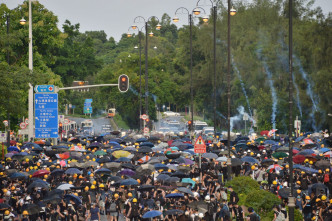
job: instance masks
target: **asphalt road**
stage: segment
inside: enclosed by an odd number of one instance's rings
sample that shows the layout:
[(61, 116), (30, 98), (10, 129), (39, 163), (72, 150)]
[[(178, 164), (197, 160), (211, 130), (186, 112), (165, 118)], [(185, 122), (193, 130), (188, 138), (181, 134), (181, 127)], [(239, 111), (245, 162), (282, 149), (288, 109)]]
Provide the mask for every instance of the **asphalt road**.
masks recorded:
[[(99, 117), (101, 118), (91, 119), (93, 123), (93, 127), (94, 133), (95, 135), (99, 135), (106, 132), (105, 131), (104, 129), (103, 131), (104, 125), (110, 125), (110, 119), (105, 117)], [(79, 127), (81, 127), (81, 122), (88, 119), (84, 118), (72, 117), (66, 117), (70, 120), (72, 120), (76, 122)]]

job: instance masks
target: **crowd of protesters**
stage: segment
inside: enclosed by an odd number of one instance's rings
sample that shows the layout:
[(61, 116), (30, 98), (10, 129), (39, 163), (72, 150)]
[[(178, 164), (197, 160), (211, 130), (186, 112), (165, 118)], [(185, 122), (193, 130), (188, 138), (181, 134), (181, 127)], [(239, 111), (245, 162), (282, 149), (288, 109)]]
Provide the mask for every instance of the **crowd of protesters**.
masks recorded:
[[(260, 187), (277, 195), (281, 200), (280, 204), (274, 206), (274, 221), (287, 220), (288, 195), (280, 194), (290, 187), (290, 176), (287, 140), (272, 141), (268, 138), (255, 139), (237, 138), (232, 144), (232, 150), (228, 150), (222, 141), (213, 144), (211, 139), (205, 137), (207, 145), (207, 153), (202, 155), (200, 170), (199, 165), (199, 156), (194, 151), (191, 141), (187, 138), (163, 141), (156, 137), (135, 139), (129, 136), (122, 138), (114, 136), (96, 138), (76, 137), (54, 146), (48, 141), (21, 144), (14, 141), (2, 161), (0, 176), (0, 220), (20, 220), (24, 221), (45, 220), (51, 221), (104, 220), (174, 220), (192, 221), (201, 220), (217, 220), (228, 221), (233, 219), (239, 221), (247, 220), (254, 221), (261, 220), (260, 214), (251, 207), (247, 208), (239, 204), (239, 193), (235, 192), (232, 186), (225, 186), (225, 182), (231, 177), (240, 176), (250, 176), (259, 183)], [(332, 220), (332, 200), (331, 196), (332, 186), (331, 165), (329, 160), (331, 151), (331, 137), (324, 137), (322, 133), (314, 136), (307, 134), (294, 143), (293, 193), (296, 207), (303, 215), (305, 221), (309, 220), (326, 221)], [(226, 164), (230, 153), (232, 165)], [(231, 165), (231, 175), (227, 170)]]

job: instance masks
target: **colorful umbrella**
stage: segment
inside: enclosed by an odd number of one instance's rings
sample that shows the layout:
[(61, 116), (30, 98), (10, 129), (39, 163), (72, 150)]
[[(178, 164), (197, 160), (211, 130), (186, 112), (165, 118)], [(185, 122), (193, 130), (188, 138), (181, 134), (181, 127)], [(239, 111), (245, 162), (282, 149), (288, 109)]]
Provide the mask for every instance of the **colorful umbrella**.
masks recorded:
[(138, 160), (139, 163), (144, 163), (150, 160), (152, 158), (149, 156), (145, 156)]
[(32, 177), (41, 177), (50, 173), (50, 171), (46, 170), (41, 170), (34, 172), (32, 175)]
[(277, 173), (277, 171), (280, 171), (284, 168), (277, 164), (273, 164), (275, 165), (270, 165), (267, 169), (267, 171), (271, 173), (274, 169)]
[(128, 157), (131, 153), (127, 151), (121, 150), (116, 150), (118, 151), (114, 151), (112, 154), (115, 158), (126, 157)]

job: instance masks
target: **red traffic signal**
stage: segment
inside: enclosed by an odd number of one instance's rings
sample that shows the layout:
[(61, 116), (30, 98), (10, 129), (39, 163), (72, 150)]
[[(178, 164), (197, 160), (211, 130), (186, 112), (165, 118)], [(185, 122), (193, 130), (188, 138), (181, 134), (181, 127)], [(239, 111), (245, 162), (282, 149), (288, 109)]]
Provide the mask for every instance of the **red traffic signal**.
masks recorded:
[(119, 76), (118, 83), (118, 87), (120, 92), (127, 92), (129, 88), (129, 78), (128, 76), (124, 74), (124, 75)]

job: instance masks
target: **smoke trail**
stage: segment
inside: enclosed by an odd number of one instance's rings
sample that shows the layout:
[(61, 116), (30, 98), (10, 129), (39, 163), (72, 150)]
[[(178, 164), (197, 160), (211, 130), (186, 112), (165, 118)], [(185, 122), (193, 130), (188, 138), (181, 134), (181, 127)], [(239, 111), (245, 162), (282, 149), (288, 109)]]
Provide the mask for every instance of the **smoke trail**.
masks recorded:
[[(255, 124), (255, 120), (251, 117), (253, 116), (249, 116), (248, 113), (246, 113), (243, 106), (239, 106), (237, 109), (238, 113), (237, 115), (231, 117), (230, 120), (230, 129), (232, 132), (234, 125), (234, 123), (238, 121), (241, 121), (243, 119), (243, 115), (247, 114), (249, 117), (249, 121), (252, 122), (252, 126), (253, 125)], [(252, 131), (252, 129), (249, 130)]]
[[(285, 53), (288, 51), (288, 47), (282, 39), (283, 34), (281, 31), (279, 34), (279, 38), (278, 42), (281, 44), (282, 48), (282, 52), (278, 53), (278, 58), (281, 63), (282, 63), (283, 67), (286, 72), (289, 70), (289, 62), (288, 57)], [(296, 103), (300, 113), (301, 118), (303, 114), (302, 110), (301, 103), (299, 96), (299, 88), (295, 80), (295, 76), (294, 72), (292, 73), (293, 83), (296, 93)]]
[(310, 114), (308, 115), (311, 117), (312, 123), (312, 127), (315, 131), (319, 131), (318, 130), (314, 114), (315, 114), (315, 112), (319, 111), (316, 101), (314, 98), (314, 94), (312, 90), (312, 86), (307, 74), (304, 70), (300, 60), (294, 55), (293, 58), (295, 62), (294, 63), (299, 69), (299, 71), (302, 77), (306, 82), (307, 84), (307, 88), (306, 93), (309, 97), (312, 102), (312, 109)]
[(249, 101), (246, 90), (245, 89), (244, 83), (243, 83), (241, 75), (238, 69), (234, 60), (233, 54), (232, 56), (232, 64), (234, 69), (236, 73), (238, 78), (239, 78), (241, 86), (243, 93), (245, 96), (249, 112), (250, 116), (252, 116), (252, 113)]
[(130, 86), (129, 89), (132, 93), (133, 92), (134, 95), (139, 96), (139, 92), (138, 94), (137, 90)]
[(215, 112), (221, 117), (225, 119), (227, 119), (225, 116), (218, 111)]
[(276, 121), (277, 103), (277, 96), (276, 91), (274, 87), (274, 83), (272, 77), (272, 73), (271, 73), (267, 64), (261, 53), (262, 53), (262, 48), (259, 48), (255, 51), (257, 52), (257, 56), (261, 61), (263, 64), (268, 80), (271, 91), (272, 101), (272, 109), (271, 122), (273, 125), (273, 129), (276, 129)]

